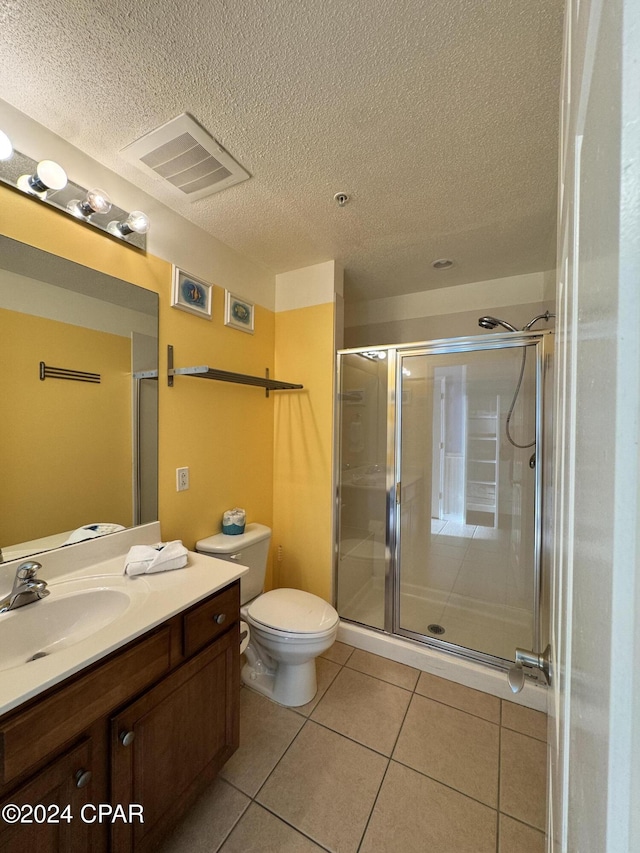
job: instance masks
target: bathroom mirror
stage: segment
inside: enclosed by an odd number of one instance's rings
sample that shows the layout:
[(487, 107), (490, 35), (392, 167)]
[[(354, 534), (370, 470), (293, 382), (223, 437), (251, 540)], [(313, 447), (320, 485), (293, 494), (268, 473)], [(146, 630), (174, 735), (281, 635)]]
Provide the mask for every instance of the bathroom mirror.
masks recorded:
[(2, 433), (0, 441), (0, 548), (5, 562), (157, 519), (157, 438), (158, 294), (0, 235), (0, 362), (2, 370)]

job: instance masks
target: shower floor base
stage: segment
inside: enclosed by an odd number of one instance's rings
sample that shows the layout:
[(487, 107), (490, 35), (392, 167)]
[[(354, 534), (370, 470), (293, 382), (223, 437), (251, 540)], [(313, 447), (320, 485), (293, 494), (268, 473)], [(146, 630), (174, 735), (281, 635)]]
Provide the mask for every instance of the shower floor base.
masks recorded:
[(509, 688), (505, 671), (452, 654), (439, 651), (423, 643), (388, 634), (366, 627), (342, 620), (338, 632), (338, 641), (451, 681), (542, 712), (547, 712), (547, 687), (528, 677), (521, 693), (513, 694)]
[[(400, 616), (400, 628), (510, 661), (514, 659), (516, 647), (530, 648), (532, 643), (532, 617), (530, 612), (513, 606), (484, 602), (464, 596), (421, 587), (406, 586), (401, 589)], [(384, 589), (380, 580), (372, 579), (346, 607), (341, 608), (340, 616), (345, 619), (378, 629), (384, 629)], [(443, 627), (444, 633), (429, 632), (429, 625)]]

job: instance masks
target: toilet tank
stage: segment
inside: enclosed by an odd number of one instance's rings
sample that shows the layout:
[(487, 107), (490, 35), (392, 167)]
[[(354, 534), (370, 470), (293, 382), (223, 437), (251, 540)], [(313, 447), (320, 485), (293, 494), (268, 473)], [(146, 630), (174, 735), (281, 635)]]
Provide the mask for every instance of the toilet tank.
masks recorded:
[(271, 534), (271, 529), (264, 525), (256, 523), (246, 524), (244, 533), (236, 535), (216, 534), (198, 541), (195, 548), (196, 552), (249, 567), (249, 571), (241, 579), (241, 604), (245, 604), (263, 592), (265, 582), (266, 570)]

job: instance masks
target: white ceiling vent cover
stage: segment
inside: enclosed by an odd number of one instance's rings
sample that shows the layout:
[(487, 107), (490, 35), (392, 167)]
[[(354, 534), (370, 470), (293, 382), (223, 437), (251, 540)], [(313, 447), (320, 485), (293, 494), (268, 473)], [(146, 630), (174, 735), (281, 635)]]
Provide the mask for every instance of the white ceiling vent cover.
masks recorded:
[(188, 114), (184, 113), (123, 148), (120, 152), (126, 160), (155, 177), (159, 177), (192, 201), (223, 190), (250, 178), (250, 174), (244, 169)]

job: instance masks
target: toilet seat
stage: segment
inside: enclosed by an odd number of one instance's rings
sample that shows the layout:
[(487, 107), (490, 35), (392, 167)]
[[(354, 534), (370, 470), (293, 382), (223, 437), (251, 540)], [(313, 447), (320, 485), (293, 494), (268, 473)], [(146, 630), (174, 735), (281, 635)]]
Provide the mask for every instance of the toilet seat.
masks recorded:
[(262, 623), (258, 622), (247, 615), (246, 620), (257, 635), (259, 633), (268, 635), (281, 640), (302, 643), (309, 641), (321, 640), (333, 634), (337, 628), (337, 624), (321, 632), (314, 633), (288, 632), (281, 629), (275, 629)]
[(317, 596), (300, 590), (290, 589), (277, 589), (260, 595), (246, 606), (246, 615), (250, 623), (270, 634), (282, 637), (306, 639), (320, 638), (332, 632), (338, 623), (339, 616), (333, 607)]

